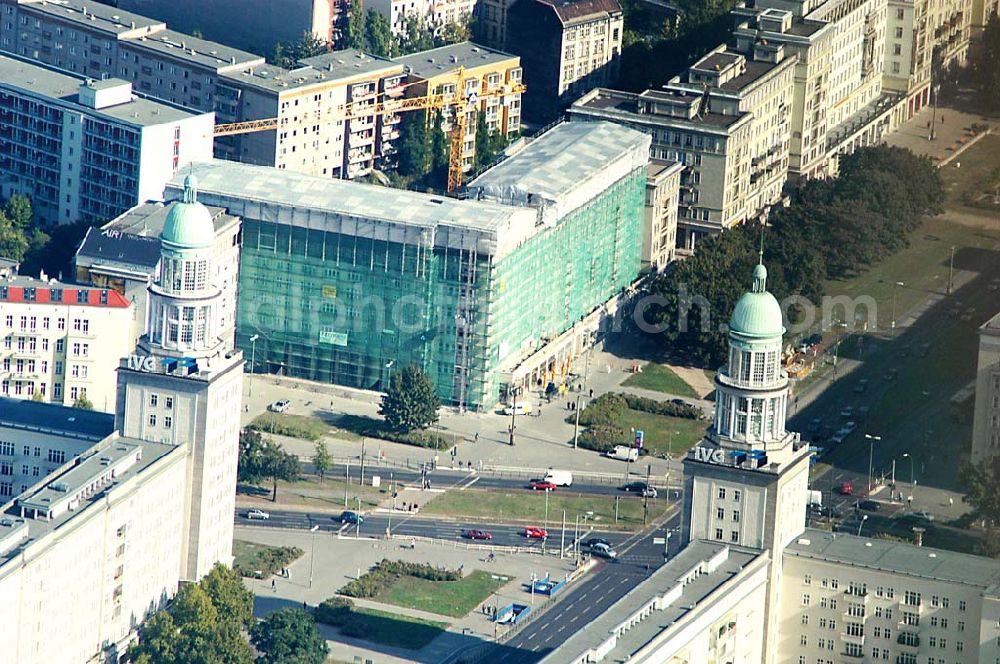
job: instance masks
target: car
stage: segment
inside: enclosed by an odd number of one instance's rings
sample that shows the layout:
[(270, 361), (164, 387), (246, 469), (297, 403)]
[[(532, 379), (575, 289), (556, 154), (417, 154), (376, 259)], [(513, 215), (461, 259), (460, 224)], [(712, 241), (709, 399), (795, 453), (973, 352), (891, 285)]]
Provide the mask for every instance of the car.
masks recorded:
[(842, 443), (846, 439), (847, 435), (843, 430), (837, 430), (829, 439), (829, 443), (834, 445), (838, 445)]
[(542, 480), (532, 481), (529, 485), (530, 490), (554, 491), (557, 489), (557, 485), (555, 483)]
[(249, 510), (246, 514), (246, 518), (252, 520), (268, 520), (270, 517), (269, 513), (260, 509), (254, 508)]
[(860, 379), (855, 385), (853, 389), (854, 392), (859, 394), (864, 392), (867, 390), (869, 381), (868, 379)]
[(971, 320), (973, 316), (976, 312), (976, 308), (971, 306), (964, 310), (961, 316), (961, 320), (966, 321)]
[(934, 522), (934, 516), (929, 512), (925, 510), (918, 510), (916, 511), (910, 511), (903, 514), (901, 518), (913, 521)]
[(857, 426), (855, 421), (848, 421), (842, 428), (841, 426), (840, 432), (843, 433), (845, 437), (850, 435), (855, 431)]
[(482, 540), (487, 541), (492, 540), (493, 537), (491, 533), (487, 531), (476, 529), (471, 530), (466, 530), (462, 531), (462, 537), (471, 540)]
[(656, 488), (651, 486), (648, 486), (642, 490), (641, 495), (644, 497), (652, 498), (656, 498), (658, 494)]
[(892, 368), (887, 371), (884, 376), (884, 379), (888, 381), (895, 381), (898, 376), (898, 369)]
[(860, 501), (857, 505), (859, 509), (867, 511), (879, 511), (881, 508), (881, 504), (877, 501), (868, 499), (866, 500)]
[(858, 417), (861, 419), (865, 419), (869, 416), (870, 412), (870, 407), (866, 406), (858, 408)]
[(845, 419), (851, 419), (854, 415), (854, 410), (853, 406), (846, 406), (840, 411), (840, 416)]
[(617, 558), (617, 553), (609, 544), (603, 543), (599, 543), (589, 548), (591, 555), (592, 555), (612, 560)]
[(532, 411), (530, 404), (522, 403), (511, 406), (503, 407), (502, 414), (507, 416), (516, 415), (527, 415)]
[(675, 399), (671, 399), (671, 403), (675, 405), (681, 406), (685, 406), (689, 405), (687, 402), (682, 399), (678, 398), (673, 398)]
[(529, 526), (524, 529), (523, 533), (526, 538), (533, 539), (544, 539), (548, 537), (548, 533), (547, 530), (542, 528)]
[(647, 483), (640, 481), (635, 481), (624, 485), (620, 487), (621, 490), (627, 492), (636, 492), (641, 493), (645, 491), (649, 488), (651, 488)]
[(843, 517), (842, 511), (835, 507), (831, 506), (815, 506), (811, 509), (814, 515), (830, 519), (838, 519)]
[(610, 547), (611, 545), (609, 541), (603, 538), (591, 538), (582, 542), (582, 546), (589, 549), (595, 546), (600, 545), (604, 545)]
[(847, 496), (853, 495), (853, 486), (851, 482), (844, 481), (838, 488), (838, 492), (842, 495)]
[(356, 512), (352, 511), (343, 511), (340, 516), (340, 521), (343, 523), (357, 524), (359, 525), (364, 522), (364, 517)]
[(270, 404), (267, 408), (269, 411), (277, 413), (284, 413), (289, 409), (291, 404), (290, 400), (286, 399), (283, 399)]

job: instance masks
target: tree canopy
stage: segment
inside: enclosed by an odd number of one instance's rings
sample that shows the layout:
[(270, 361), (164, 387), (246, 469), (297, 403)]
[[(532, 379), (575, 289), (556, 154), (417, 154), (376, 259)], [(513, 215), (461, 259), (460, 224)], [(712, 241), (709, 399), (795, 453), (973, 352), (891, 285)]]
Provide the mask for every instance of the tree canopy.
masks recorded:
[(305, 31), (298, 42), (279, 42), (275, 44), (270, 61), (279, 66), (290, 69), (295, 68), (300, 60), (322, 54), (328, 50), (328, 44), (311, 32)]
[(994, 524), (1000, 522), (1000, 454), (978, 463), (967, 463), (961, 468), (958, 479), (967, 492), (962, 500), (972, 506), (977, 517), (985, 519)]
[(265, 438), (257, 431), (246, 429), (241, 432), (239, 444), (238, 473), (238, 480), (256, 485), (269, 479), (272, 483), (272, 501), (276, 501), (277, 480), (296, 481), (301, 473), (301, 466), (298, 457), (285, 451), (278, 443), (269, 438)]
[(325, 640), (319, 632), (311, 615), (302, 609), (294, 608), (283, 608), (271, 613), (251, 629), (251, 642), (262, 653), (257, 659), (257, 664), (323, 664), (328, 653), (328, 647)]
[(415, 365), (409, 365), (393, 374), (387, 392), (382, 397), (379, 412), (385, 419), (390, 428), (405, 433), (417, 429), (423, 429), (438, 421), (438, 413), (441, 403), (433, 384), (424, 371)]

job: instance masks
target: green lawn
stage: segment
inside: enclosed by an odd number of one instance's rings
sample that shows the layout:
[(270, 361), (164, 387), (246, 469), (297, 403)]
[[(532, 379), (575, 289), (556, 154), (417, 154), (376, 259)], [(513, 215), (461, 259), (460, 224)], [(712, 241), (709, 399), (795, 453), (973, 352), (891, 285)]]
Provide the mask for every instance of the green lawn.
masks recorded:
[(957, 168), (952, 164), (940, 169), (947, 193), (947, 207), (966, 213), (987, 216), (996, 216), (997, 210), (992, 204), (992, 198), (988, 197), (985, 201), (976, 200), (984, 193), (991, 193), (1000, 182), (1000, 174), (997, 170), (1000, 163), (996, 156), (1000, 153), (1000, 136), (992, 134), (983, 138), (956, 159), (961, 163), (961, 168)]
[(652, 390), (680, 397), (696, 398), (700, 397), (689, 385), (667, 366), (653, 362), (645, 364), (642, 372), (632, 375), (625, 381), (623, 385), (644, 389)]
[[(617, 424), (631, 437), (631, 429), (643, 430), (644, 434), (644, 446), (648, 453), (661, 457), (669, 454), (675, 457), (682, 455), (702, 438), (708, 424), (704, 421), (658, 415), (630, 409), (626, 410)], [(624, 444), (632, 441), (621, 441)]]
[[(574, 494), (562, 488), (548, 494), (548, 522), (545, 521), (545, 493), (527, 490), (506, 492), (469, 489), (464, 491), (451, 491), (439, 495), (421, 508), (421, 512), (469, 518), (473, 522), (478, 519), (511, 520), (546, 527), (553, 532), (561, 523), (563, 511), (566, 511), (567, 525), (571, 527), (577, 515), (590, 511), (594, 512), (594, 525), (603, 528), (615, 526), (615, 497)], [(618, 527), (639, 527), (643, 520), (643, 499), (623, 492), (620, 498)], [(655, 518), (667, 510), (670, 504), (661, 497), (649, 501), (649, 519)], [(644, 463), (632, 464), (632, 481), (644, 478)], [(654, 476), (652, 484), (662, 486), (666, 478), (661, 476)], [(622, 471), (624, 484), (625, 462), (622, 462)]]
[(379, 594), (375, 599), (382, 602), (457, 618), (463, 617), (484, 601), (495, 590), (503, 586), (511, 577), (502, 577), (494, 579), (494, 575), (488, 572), (477, 570), (458, 581), (431, 581), (408, 576), (399, 578), (385, 591)]
[(354, 620), (363, 631), (364, 639), (375, 643), (412, 650), (420, 650), (445, 631), (450, 624), (443, 622), (430, 621), (368, 608), (354, 607)]
[(316, 441), (331, 432), (331, 427), (318, 417), (300, 415), (285, 413), (266, 412), (258, 416), (250, 423), (249, 428), (264, 432), (298, 438), (311, 441)]
[[(389, 493), (389, 478), (387, 472), (365, 468), (365, 485), (359, 485), (359, 467), (353, 463), (350, 470), (351, 482), (348, 486), (344, 479), (344, 466), (338, 466), (321, 481), (318, 477), (309, 475), (296, 482), (278, 481), (277, 504), (282, 505), (291, 505), (317, 507), (333, 509), (357, 509), (357, 498), (361, 499), (362, 508), (376, 506)], [(370, 483), (372, 474), (378, 474), (382, 479), (382, 486), (378, 488), (372, 487)], [(348, 501), (347, 508), (344, 504), (345, 488)], [(263, 487), (270, 488), (266, 482)]]
[(261, 578), (266, 577), (300, 557), (304, 552), (296, 547), (275, 547), (253, 542), (236, 539), (233, 543), (234, 559), (233, 568), (243, 576), (256, 576), (257, 571), (261, 572)]

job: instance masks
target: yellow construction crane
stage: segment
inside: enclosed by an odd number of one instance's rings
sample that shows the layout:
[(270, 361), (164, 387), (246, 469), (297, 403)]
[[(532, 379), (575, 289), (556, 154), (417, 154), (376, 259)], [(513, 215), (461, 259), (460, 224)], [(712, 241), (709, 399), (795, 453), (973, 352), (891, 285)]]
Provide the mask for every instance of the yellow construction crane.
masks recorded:
[[(344, 121), (370, 117), (378, 117), (416, 110), (435, 110), (454, 109), (449, 147), (448, 192), (455, 192), (463, 185), (463, 148), (466, 129), (466, 117), (469, 110), (476, 107), (480, 100), (523, 93), (526, 87), (517, 81), (493, 90), (478, 90), (467, 93), (465, 89), (466, 80), (462, 68), (456, 71), (454, 92), (443, 94), (427, 94), (413, 97), (391, 96), (387, 93), (381, 93), (374, 103), (367, 99), (330, 109), (322, 118), (323, 122)], [(287, 119), (267, 118), (241, 122), (215, 125), (214, 132), (216, 137), (274, 130), (287, 123)], [(401, 94), (402, 89), (426, 81), (420, 81), (393, 88), (394, 95)]]

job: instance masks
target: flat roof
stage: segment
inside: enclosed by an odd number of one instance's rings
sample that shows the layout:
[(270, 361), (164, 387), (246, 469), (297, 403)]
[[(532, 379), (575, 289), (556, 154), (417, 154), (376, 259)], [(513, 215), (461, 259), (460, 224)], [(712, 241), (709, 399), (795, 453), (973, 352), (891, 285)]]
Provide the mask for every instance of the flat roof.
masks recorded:
[(110, 472), (121, 472), (127, 469), (121, 466), (131, 466), (128, 462), (132, 461), (137, 453), (141, 454), (140, 446), (119, 440), (97, 451), (89, 452), (85, 455), (81, 455), (77, 462), (61, 473), (53, 473), (45, 484), (18, 497), (17, 503), (20, 508), (43, 511), (56, 509), (60, 502), (66, 501)]
[(266, 63), (227, 71), (219, 75), (221, 79), (229, 79), (267, 91), (274, 91), (278, 92), (295, 90), (318, 85), (336, 83), (337, 79), (328, 75), (324, 72), (309, 66), (302, 66), (295, 69), (286, 69), (270, 63)]
[(402, 66), (388, 59), (364, 53), (356, 49), (342, 49), (299, 60), (300, 64), (312, 67), (327, 74), (329, 79), (342, 79), (394, 71), (402, 72)]
[(394, 63), (404, 65), (407, 73), (413, 76), (426, 79), (452, 72), (461, 67), (465, 70), (495, 64), (519, 58), (518, 56), (492, 49), (482, 45), (466, 41), (392, 59)]
[[(680, 124), (697, 131), (700, 126), (704, 126), (706, 130), (717, 129), (725, 130), (747, 118), (749, 114), (744, 112), (728, 115), (710, 112), (691, 118), (666, 114), (648, 113), (639, 113), (637, 107), (640, 100), (640, 94), (598, 88), (593, 91), (590, 96), (574, 103), (570, 111), (598, 111), (590, 117), (599, 117), (608, 111), (607, 117), (619, 118), (640, 124)], [(701, 95), (675, 90), (648, 90), (641, 94), (645, 99), (669, 101), (689, 99)]]
[(182, 107), (133, 95), (130, 102), (120, 104), (99, 109), (95, 109), (80, 103), (78, 98), (80, 86), (89, 80), (85, 77), (72, 75), (7, 54), (0, 54), (0, 87), (9, 89), (26, 96), (44, 98), (92, 116), (102, 116), (120, 123), (137, 127), (154, 126), (195, 117), (205, 113), (187, 110)]
[[(172, 201), (167, 203), (146, 203), (135, 206), (102, 226), (100, 230), (112, 230), (136, 236), (159, 238), (162, 232), (168, 215), (178, 201)], [(228, 214), (224, 208), (213, 206), (206, 206), (212, 218), (214, 230), (217, 235), (233, 224), (240, 222), (238, 217)], [(186, 168), (182, 174), (186, 176)]]
[(648, 176), (654, 179), (666, 173), (675, 172), (680, 172), (685, 166), (679, 162), (668, 160), (655, 159), (651, 158), (648, 163)]
[(962, 584), (985, 589), (1000, 584), (1000, 560), (927, 547), (919, 547), (912, 544), (890, 540), (874, 539), (815, 529), (807, 529), (804, 533), (784, 549), (784, 555), (790, 555), (805, 559), (810, 559), (945, 582)]
[(46, 0), (42, 2), (18, 2), (20, 11), (38, 12), (66, 21), (76, 23), (88, 29), (118, 35), (136, 30), (147, 30), (151, 28), (165, 28), (165, 22), (126, 11), (98, 2), (88, 2), (84, 0)]
[(550, 200), (562, 200), (577, 189), (591, 187), (595, 177), (609, 168), (613, 162), (624, 158), (631, 160), (638, 154), (644, 166), (648, 158), (648, 136), (640, 131), (613, 122), (571, 122), (560, 124), (530, 142), (513, 156), (486, 171), (467, 185), (472, 196), (479, 189), (498, 191), (515, 189)]
[(122, 46), (148, 51), (178, 59), (199, 64), (217, 71), (236, 66), (265, 63), (264, 57), (215, 42), (205, 40), (172, 30), (166, 29), (142, 37), (130, 39), (122, 42)]
[(96, 441), (106, 438), (114, 429), (114, 415), (100, 412), (35, 401), (0, 397), (0, 428), (8, 428)]
[(198, 177), (199, 192), (285, 206), (296, 209), (317, 210), (362, 219), (368, 219), (429, 228), (446, 223), (487, 231), (494, 231), (518, 212), (518, 208), (473, 200), (461, 200), (441, 195), (434, 195), (345, 180), (339, 180), (302, 174), (286, 170), (219, 160), (193, 163), (189, 170), (176, 174), (167, 186), (172, 190), (182, 190), (184, 177), (191, 171)]
[(1000, 336), (1000, 313), (997, 313), (987, 321), (980, 327), (980, 333), (995, 336)]
[[(50, 304), (58, 306), (88, 306), (120, 309), (129, 307), (131, 303), (124, 295), (112, 289), (59, 282), (54, 279), (44, 280), (24, 275), (17, 275), (3, 280), (0, 284), (5, 290), (0, 296), (0, 302), (9, 302), (39, 305)], [(84, 299), (80, 301), (81, 292)], [(26, 292), (26, 288), (34, 291)], [(59, 291), (54, 296), (53, 291)]]
[[(687, 614), (700, 608), (698, 604), (733, 578), (756, 559), (767, 560), (764, 553), (729, 547), (723, 543), (695, 540), (648, 577), (639, 581), (631, 591), (590, 623), (581, 626), (558, 647), (541, 661), (545, 664), (580, 661), (581, 656), (588, 651), (597, 650), (608, 641), (623, 624), (660, 596), (665, 597), (673, 590), (674, 596), (663, 608), (653, 610), (618, 635), (612, 648), (600, 660), (611, 662), (623, 662), (661, 633), (669, 629)], [(714, 570), (706, 571), (706, 563), (724, 554), (726, 558)], [(699, 574), (691, 573), (699, 567), (703, 571)]]

